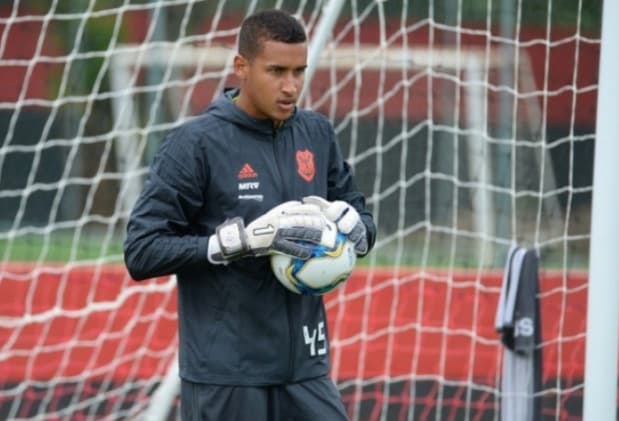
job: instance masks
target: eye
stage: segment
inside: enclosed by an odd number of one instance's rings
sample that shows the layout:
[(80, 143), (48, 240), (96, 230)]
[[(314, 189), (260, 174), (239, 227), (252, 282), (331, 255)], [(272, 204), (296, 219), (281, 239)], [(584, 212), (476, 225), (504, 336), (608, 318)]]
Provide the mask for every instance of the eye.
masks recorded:
[(269, 69), (270, 73), (271, 73), (275, 75), (280, 75), (284, 73), (284, 68), (280, 67), (272, 67)]

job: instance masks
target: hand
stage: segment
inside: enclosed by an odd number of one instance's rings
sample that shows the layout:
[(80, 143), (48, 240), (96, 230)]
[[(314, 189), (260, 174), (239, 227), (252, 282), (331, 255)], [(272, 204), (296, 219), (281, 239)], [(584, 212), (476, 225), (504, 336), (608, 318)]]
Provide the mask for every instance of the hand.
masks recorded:
[(216, 234), (209, 237), (208, 259), (213, 263), (225, 263), (235, 259), (247, 256), (261, 256), (276, 253), (285, 254), (304, 259), (311, 257), (311, 244), (322, 244), (328, 247), (334, 247), (337, 233), (336, 225), (325, 217), (318, 206), (309, 204), (304, 204), (298, 201), (290, 201), (277, 206), (252, 222), (246, 228), (242, 219), (238, 217), (227, 220), (217, 227)]
[(359, 255), (365, 255), (368, 251), (368, 245), (365, 225), (361, 219), (359, 214), (356, 209), (346, 202), (337, 200), (332, 202), (326, 200), (318, 196), (308, 196), (302, 199), (302, 203), (309, 204), (318, 206), (329, 220), (335, 223), (339, 231), (347, 235), (349, 240), (355, 244), (355, 252)]

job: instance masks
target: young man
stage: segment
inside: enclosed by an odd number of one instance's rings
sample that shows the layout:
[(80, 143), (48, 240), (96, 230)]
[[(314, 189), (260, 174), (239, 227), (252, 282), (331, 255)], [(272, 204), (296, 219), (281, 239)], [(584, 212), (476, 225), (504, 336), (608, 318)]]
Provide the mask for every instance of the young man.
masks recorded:
[(181, 411), (185, 420), (271, 421), (276, 420), (346, 420), (346, 413), (335, 385), (328, 377), (329, 363), (326, 313), (321, 297), (296, 295), (278, 283), (269, 266), (269, 255), (275, 252), (305, 257), (308, 250), (294, 238), (327, 245), (330, 232), (337, 228), (355, 242), (357, 255), (365, 256), (375, 242), (375, 226), (362, 194), (356, 189), (350, 168), (343, 160), (330, 122), (318, 113), (297, 109), (295, 104), (302, 89), (307, 56), (306, 35), (301, 25), (289, 14), (270, 9), (248, 17), (242, 24), (234, 70), (241, 84), (240, 89), (228, 89), (200, 116), (169, 134), (152, 164), (150, 175), (130, 217), (125, 245), (125, 260), (131, 276), (137, 280), (175, 273), (178, 279), (181, 397)]

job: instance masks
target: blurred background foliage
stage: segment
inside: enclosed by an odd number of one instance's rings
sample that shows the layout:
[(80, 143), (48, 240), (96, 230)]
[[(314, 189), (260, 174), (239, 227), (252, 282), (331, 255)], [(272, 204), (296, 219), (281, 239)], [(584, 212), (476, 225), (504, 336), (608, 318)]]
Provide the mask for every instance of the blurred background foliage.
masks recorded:
[[(404, 12), (406, 18), (415, 19), (431, 18), (439, 23), (452, 22), (452, 16), (459, 15), (458, 19), (463, 23), (473, 24), (498, 23), (504, 13), (517, 13), (524, 25), (545, 25), (549, 22), (554, 28), (558, 25), (574, 28), (580, 18), (580, 28), (589, 31), (599, 31), (601, 23), (601, 10), (603, 0), (554, 0), (550, 1), (530, 0), (414, 0), (407, 1), (396, 0), (360, 0), (346, 2), (346, 8), (349, 14), (352, 7), (362, 10), (368, 7), (374, 7), (380, 2), (386, 15), (392, 17), (401, 17)], [(19, 1), (19, 3), (30, 8), (36, 13), (46, 14), (55, 4), (57, 13), (69, 13), (100, 12), (111, 9), (122, 8), (129, 9), (141, 5), (150, 7), (154, 6), (167, 8), (174, 14), (173, 9), (191, 8), (191, 21), (199, 25), (202, 20), (212, 16), (219, 11), (228, 14), (238, 15), (244, 11), (275, 7), (294, 12), (316, 10), (316, 0), (303, 1), (293, 0), (229, 0), (223, 1), (205, 0), (180, 4), (167, 0), (74, 0), (66, 1), (40, 0)], [(0, 0), (0, 6), (14, 6), (14, 0)], [(89, 36), (104, 38), (99, 33), (89, 33)], [(317, 3), (325, 4), (326, 0), (321, 0)]]
[[(273, 7), (281, 8), (305, 17), (321, 9), (317, 5), (327, 4), (326, 0), (299, 1), (295, 0), (229, 0), (184, 2), (180, 3), (169, 0), (73, 0), (69, 1), (31, 0), (24, 2), (14, 2), (10, 0), (0, 0), (0, 7), (23, 7), (33, 14), (55, 14), (63, 18), (50, 20), (48, 32), (55, 44), (64, 54), (94, 52), (103, 52), (115, 44), (127, 42), (131, 24), (130, 16), (138, 11), (149, 13), (149, 41), (176, 40), (182, 31), (185, 36), (204, 33), (209, 30), (214, 16), (234, 17), (238, 20), (256, 10)], [(498, 28), (506, 19), (516, 25), (531, 27), (548, 28), (552, 31), (564, 28), (580, 31), (585, 35), (597, 36), (600, 32), (602, 0), (555, 0), (549, 1), (527, 0), (424, 0), (398, 1), (394, 0), (361, 0), (345, 2), (342, 19), (346, 19), (362, 11), (377, 14), (380, 4), (387, 19), (400, 21), (404, 18), (409, 25), (414, 21), (427, 19), (440, 24), (464, 26)], [(102, 56), (96, 56), (75, 60), (71, 65), (65, 95), (87, 95), (91, 89), (108, 90)], [(84, 19), (86, 12), (90, 17)], [(59, 87), (60, 80), (54, 86)]]

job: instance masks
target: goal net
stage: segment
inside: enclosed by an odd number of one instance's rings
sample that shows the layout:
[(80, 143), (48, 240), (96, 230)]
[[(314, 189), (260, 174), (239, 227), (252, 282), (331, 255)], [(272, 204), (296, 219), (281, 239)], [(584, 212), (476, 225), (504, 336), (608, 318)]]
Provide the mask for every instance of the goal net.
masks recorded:
[[(344, 286), (326, 296), (333, 375), (352, 420), (500, 419), (502, 345), (493, 325), (505, 256), (513, 243), (536, 249), (539, 253), (543, 364), (541, 402), (544, 419), (578, 419), (582, 412), (586, 299), (601, 6), (599, 1), (497, 2), (482, 0), (346, 1), (324, 45), (300, 105), (324, 113), (334, 124), (342, 150), (354, 169), (358, 185), (366, 195), (378, 227), (377, 245)], [(0, 178), (0, 419), (132, 419), (142, 417), (174, 368), (177, 348), (176, 289), (174, 277), (134, 283), (123, 266), (122, 249), (125, 225), (152, 158), (166, 133), (204, 110), (225, 86), (236, 84), (230, 65), (242, 17), (265, 7), (281, 7), (299, 16), (314, 41), (329, 2), (323, 1), (76, 0), (70, 1), (2, 2), (0, 10)], [(175, 387), (167, 387), (169, 408), (159, 409), (160, 419), (179, 416)]]

